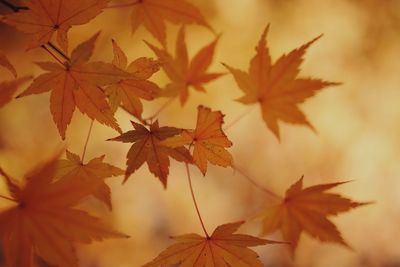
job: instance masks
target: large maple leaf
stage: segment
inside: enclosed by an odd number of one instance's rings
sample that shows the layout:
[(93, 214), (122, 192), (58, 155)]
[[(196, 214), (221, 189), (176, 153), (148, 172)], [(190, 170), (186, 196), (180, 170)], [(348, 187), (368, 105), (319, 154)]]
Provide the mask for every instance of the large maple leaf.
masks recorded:
[(31, 79), (33, 77), (24, 77), (10, 81), (0, 82), (0, 109), (13, 99), (13, 97), (16, 92), (21, 85)]
[(68, 151), (66, 153), (66, 159), (59, 160), (56, 175), (57, 178), (61, 178), (65, 180), (70, 180), (73, 182), (79, 179), (78, 183), (79, 182), (86, 182), (90, 183), (97, 184), (97, 188), (92, 195), (96, 198), (103, 202), (112, 210), (111, 195), (111, 191), (108, 185), (104, 181), (104, 179), (114, 176), (124, 175), (125, 171), (110, 164), (103, 162), (105, 155), (95, 158), (86, 163), (86, 164), (82, 162), (81, 158), (77, 155)]
[(201, 92), (205, 92), (204, 86), (205, 84), (218, 78), (224, 74), (220, 73), (211, 73), (207, 72), (212, 62), (218, 38), (200, 50), (190, 62), (189, 60), (186, 43), (185, 42), (185, 30), (183, 26), (179, 31), (176, 43), (176, 52), (175, 59), (166, 49), (160, 49), (148, 43), (148, 45), (162, 62), (162, 67), (165, 72), (171, 81), (166, 87), (162, 95), (169, 97), (174, 97), (179, 96), (182, 105), (186, 102), (189, 96), (189, 88), (191, 87)]
[(227, 137), (222, 130), (223, 119), (224, 115), (219, 111), (211, 111), (211, 109), (203, 106), (199, 106), (197, 120), (196, 129), (192, 130), (185, 130), (180, 134), (162, 141), (162, 144), (171, 147), (178, 147), (186, 145), (194, 146), (193, 153), (193, 161), (205, 176), (207, 169), (207, 162), (225, 167), (232, 166), (233, 161), (232, 156), (225, 148), (232, 146), (232, 142)]
[(107, 6), (108, 0), (71, 0), (67, 1), (61, 0), (31, 0), (25, 2), (27, 9), (0, 17), (0, 20), (12, 26), (25, 33), (32, 35), (31, 42), (28, 48), (35, 48), (44, 45), (50, 41), (54, 33), (57, 33), (57, 42), (65, 53), (68, 49), (68, 39), (67, 35), (70, 28), (74, 25), (80, 25), (85, 24), (102, 12), (103, 8)]
[(16, 204), (0, 213), (0, 237), (3, 247), (7, 267), (33, 267), (33, 255), (38, 255), (49, 264), (61, 267), (78, 267), (78, 261), (74, 247), (74, 243), (90, 243), (94, 241), (100, 241), (106, 238), (119, 238), (128, 236), (119, 233), (102, 224), (97, 218), (80, 209), (74, 208), (82, 199), (91, 194), (94, 188), (90, 183), (67, 179), (54, 179), (58, 159), (58, 155), (44, 164), (37, 167), (31, 172), (25, 176), (25, 184), (21, 186), (15, 182), (2, 171), (0, 173), (5, 179), (12, 199)]
[(71, 59), (63, 65), (50, 62), (45, 62), (37, 63), (42, 69), (48, 72), (37, 77), (25, 92), (19, 95), (19, 97), (46, 92), (51, 90), (50, 103), (50, 109), (61, 136), (64, 140), (66, 130), (71, 121), (76, 106), (83, 113), (103, 124), (107, 125), (121, 132), (103, 90), (99, 87), (115, 83), (132, 75), (122, 70), (110, 63), (98, 62), (88, 62), (93, 52), (98, 33), (75, 48), (71, 55)]
[(283, 201), (277, 205), (268, 207), (263, 213), (264, 218), (263, 231), (265, 235), (280, 230), (285, 241), (289, 241), (293, 253), (299, 242), (300, 235), (303, 231), (315, 238), (321, 241), (338, 243), (348, 247), (337, 227), (326, 217), (336, 215), (340, 213), (346, 212), (352, 209), (369, 203), (355, 202), (338, 194), (325, 192), (330, 189), (343, 184), (347, 182), (342, 182), (317, 185), (303, 189), (303, 177), (287, 190)]
[(165, 47), (166, 45), (166, 28), (165, 21), (169, 21), (175, 24), (187, 24), (196, 23), (206, 27), (212, 30), (199, 10), (194, 6), (185, 0), (140, 0), (133, 6), (132, 17), (132, 29), (134, 33), (140, 25), (144, 25), (149, 32)]
[(237, 101), (247, 105), (258, 103), (260, 104), (263, 118), (267, 126), (279, 139), (280, 135), (278, 124), (278, 119), (289, 123), (305, 125), (313, 129), (312, 125), (307, 119), (303, 112), (299, 108), (299, 104), (303, 103), (306, 99), (312, 97), (315, 93), (328, 86), (338, 85), (340, 83), (324, 81), (319, 79), (305, 78), (299, 78), (300, 66), (303, 61), (303, 57), (308, 47), (321, 37), (318, 37), (287, 54), (282, 55), (273, 65), (266, 42), (266, 37), (269, 27), (267, 27), (263, 33), (256, 49), (256, 54), (251, 60), (248, 73), (225, 65), (233, 75), (237, 84), (245, 95)]
[(157, 120), (148, 129), (142, 125), (134, 122), (131, 123), (136, 130), (129, 131), (115, 138), (108, 139), (112, 141), (118, 141), (128, 143), (133, 143), (127, 155), (127, 166), (124, 183), (129, 177), (132, 174), (146, 162), (149, 168), (150, 172), (160, 179), (165, 188), (167, 187), (167, 180), (169, 172), (169, 165), (170, 163), (169, 156), (180, 162), (191, 162), (192, 159), (188, 150), (182, 146), (174, 148), (169, 147), (161, 144), (161, 141), (178, 134), (182, 132), (182, 129), (171, 127), (159, 127)]
[(257, 253), (247, 247), (269, 244), (276, 244), (281, 242), (271, 241), (243, 234), (233, 234), (245, 222), (241, 222), (231, 223), (218, 226), (210, 237), (204, 237), (197, 234), (188, 234), (172, 238), (178, 242), (162, 252), (151, 262), (142, 267), (174, 266), (201, 267), (225, 267), (229, 266), (236, 267), (259, 267), (263, 266), (258, 257)]
[(15, 77), (17, 77), (17, 73), (15, 68), (11, 63), (6, 56), (5, 54), (0, 51), (0, 66), (1, 66), (9, 70), (14, 76)]
[(160, 88), (154, 83), (148, 80), (153, 74), (159, 70), (160, 63), (150, 58), (140, 57), (128, 65), (127, 57), (115, 41), (113, 39), (113, 45), (114, 57), (113, 64), (119, 68), (132, 74), (132, 78), (122, 80), (115, 84), (108, 86), (105, 91), (109, 98), (112, 110), (115, 112), (121, 104), (129, 112), (137, 118), (142, 119), (143, 106), (140, 99), (152, 100), (159, 96), (160, 92)]

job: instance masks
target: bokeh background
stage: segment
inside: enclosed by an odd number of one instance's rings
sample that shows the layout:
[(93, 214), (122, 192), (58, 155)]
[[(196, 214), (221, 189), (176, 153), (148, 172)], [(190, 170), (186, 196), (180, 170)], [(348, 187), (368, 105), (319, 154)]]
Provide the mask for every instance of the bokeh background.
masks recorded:
[[(354, 251), (332, 244), (322, 244), (303, 234), (294, 261), (284, 246), (265, 246), (256, 249), (265, 266), (328, 267), (400, 267), (400, 178), (400, 1), (394, 0), (201, 0), (191, 0), (203, 13), (214, 28), (223, 34), (218, 46), (212, 71), (225, 71), (220, 61), (242, 69), (247, 69), (250, 58), (254, 55), (254, 48), (265, 26), (271, 24), (268, 40), (273, 60), (323, 33), (323, 37), (308, 50), (301, 75), (342, 82), (341, 86), (326, 89), (305, 103), (302, 108), (317, 130), (317, 134), (304, 127), (281, 124), (282, 139), (280, 143), (265, 126), (257, 106), (250, 108), (234, 101), (241, 93), (231, 76), (227, 75), (207, 85), (207, 94), (192, 92), (189, 102), (182, 108), (177, 100), (160, 114), (159, 121), (163, 125), (191, 128), (195, 126), (197, 107), (201, 103), (226, 114), (225, 120), (228, 125), (244, 112), (250, 113), (226, 132), (235, 145), (230, 150), (238, 167), (261, 184), (280, 194), (301, 176), (305, 175), (305, 186), (336, 181), (355, 180), (335, 190), (358, 201), (377, 201), (374, 205), (357, 209), (333, 219)], [(150, 174), (145, 164), (125, 185), (121, 185), (122, 177), (109, 179), (108, 183), (113, 189), (113, 213), (108, 212), (102, 204), (90, 199), (84, 205), (119, 230), (132, 236), (129, 240), (111, 240), (87, 246), (80, 246), (78, 250), (82, 267), (140, 267), (172, 243), (168, 236), (201, 231), (190, 196), (184, 165), (171, 161), (168, 190), (164, 191), (160, 182)], [(49, 157), (61, 147), (66, 146), (70, 151), (80, 154), (88, 131), (90, 120), (76, 111), (72, 122), (67, 131), (67, 140), (62, 143), (50, 114), (48, 93), (15, 100), (0, 111), (0, 165), (15, 177), (20, 177), (36, 163)], [(200, 208), (209, 233), (219, 224), (246, 219), (247, 223), (240, 231), (257, 235), (261, 229), (261, 222), (255, 215), (272, 200), (231, 169), (210, 166), (207, 176), (203, 177), (197, 169), (191, 168)], [(112, 61), (111, 38), (115, 38), (131, 60), (143, 56), (154, 56), (142, 40), (158, 43), (142, 27), (132, 35), (130, 25), (130, 8), (107, 10), (89, 24), (73, 28), (70, 32), (70, 49), (100, 29), (102, 33), (93, 59)], [(25, 52), (27, 37), (7, 26), (0, 23), (0, 50), (5, 51), (21, 75), (37, 75), (42, 72), (31, 62), (52, 60), (40, 49)], [(124, 169), (129, 144), (104, 141), (118, 134), (112, 130), (95, 122), (86, 157), (92, 158), (106, 153), (106, 161)], [(199, 26), (187, 26), (187, 42), (191, 56), (214, 38), (214, 34)], [(120, 109), (116, 116), (123, 130), (129, 130), (131, 117)], [(152, 114), (167, 100), (161, 99), (145, 104), (145, 117)], [(178, 26), (168, 24), (169, 48), (173, 51)], [(169, 81), (161, 71), (152, 78), (162, 87)], [(12, 79), (6, 71), (0, 70), (0, 80)], [(281, 235), (277, 234), (268, 238), (279, 240)], [(0, 6), (0, 14), (10, 11)], [(0, 193), (6, 192), (2, 183)]]

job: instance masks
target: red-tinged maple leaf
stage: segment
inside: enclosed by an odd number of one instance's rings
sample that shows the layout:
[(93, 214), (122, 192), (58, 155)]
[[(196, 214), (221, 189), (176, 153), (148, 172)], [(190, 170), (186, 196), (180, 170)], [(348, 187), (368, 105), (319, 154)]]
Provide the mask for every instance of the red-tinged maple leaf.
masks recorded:
[(205, 176), (207, 169), (207, 162), (224, 167), (232, 166), (233, 161), (232, 156), (225, 148), (232, 146), (232, 142), (227, 137), (222, 130), (223, 119), (224, 115), (219, 111), (212, 111), (208, 108), (203, 106), (198, 106), (198, 112), (196, 130), (185, 130), (180, 134), (162, 141), (161, 144), (171, 147), (178, 147), (186, 145), (194, 146), (193, 153), (193, 161)]
[(144, 25), (149, 32), (165, 47), (166, 45), (166, 28), (165, 21), (169, 21), (175, 24), (187, 24), (196, 23), (206, 27), (212, 30), (199, 10), (194, 6), (185, 0), (140, 0), (133, 6), (132, 17), (132, 31), (135, 32), (140, 25)]
[(189, 88), (192, 87), (196, 90), (201, 92), (205, 92), (204, 85), (224, 75), (223, 73), (211, 73), (207, 72), (212, 62), (215, 50), (215, 48), (219, 38), (217, 38), (198, 52), (189, 63), (187, 48), (185, 41), (185, 30), (183, 26), (179, 31), (176, 43), (176, 54), (175, 58), (164, 49), (160, 49), (148, 43), (148, 45), (159, 58), (162, 63), (162, 67), (165, 72), (171, 81), (166, 87), (163, 96), (170, 97), (174, 97), (179, 96), (182, 105), (185, 104), (189, 96)]
[(96, 218), (81, 210), (74, 207), (93, 191), (89, 183), (82, 183), (68, 179), (54, 179), (58, 159), (58, 155), (45, 163), (38, 166), (31, 172), (25, 176), (24, 184), (20, 185), (0, 170), (0, 175), (4, 176), (11, 197), (9, 199), (15, 202), (14, 205), (0, 212), (0, 237), (7, 267), (34, 267), (33, 256), (36, 254), (49, 264), (53, 266), (66, 267), (79, 267), (78, 261), (73, 244), (80, 243), (87, 244), (107, 238), (122, 238), (127, 236), (110, 229)]
[(299, 105), (309, 98), (313, 96), (319, 91), (328, 86), (340, 85), (335, 82), (329, 82), (318, 79), (306, 78), (299, 78), (300, 66), (303, 61), (303, 57), (308, 47), (321, 37), (320, 36), (287, 54), (282, 55), (273, 65), (271, 59), (266, 41), (266, 36), (269, 28), (268, 26), (262, 35), (256, 50), (256, 54), (251, 60), (248, 73), (225, 65), (233, 75), (240, 89), (244, 92), (244, 96), (238, 99), (239, 102), (248, 105), (256, 103), (260, 103), (263, 118), (267, 126), (279, 139), (280, 135), (278, 124), (278, 119), (288, 123), (305, 125), (313, 129), (312, 125), (307, 119), (303, 112), (299, 109)]
[(19, 95), (19, 97), (46, 92), (51, 90), (50, 103), (50, 109), (61, 136), (64, 140), (66, 130), (71, 121), (75, 107), (92, 119), (94, 119), (121, 132), (119, 127), (107, 100), (106, 94), (99, 87), (115, 83), (125, 78), (130, 77), (130, 74), (118, 68), (111, 63), (97, 62), (88, 62), (93, 52), (96, 40), (99, 32), (92, 37), (75, 48), (72, 53), (70, 60), (63, 65), (50, 62), (43, 62), (37, 63), (39, 67), (48, 72), (37, 77), (25, 92)]
[(148, 80), (153, 74), (159, 70), (160, 63), (150, 58), (140, 57), (128, 65), (127, 57), (115, 41), (113, 39), (113, 45), (114, 57), (113, 64), (119, 68), (132, 74), (132, 78), (122, 80), (115, 84), (108, 86), (105, 91), (109, 98), (112, 109), (114, 113), (121, 104), (129, 112), (137, 118), (142, 119), (143, 106), (140, 99), (152, 100), (159, 96), (160, 92), (160, 88), (154, 83)]
[(68, 49), (68, 39), (67, 35), (70, 28), (74, 25), (80, 25), (85, 24), (101, 13), (104, 7), (106, 7), (108, 0), (71, 0), (67, 1), (63, 0), (31, 0), (25, 2), (27, 10), (20, 10), (19, 12), (6, 15), (0, 18), (0, 20), (12, 26), (25, 33), (32, 35), (31, 42), (28, 48), (35, 48), (44, 45), (50, 41), (54, 33), (57, 33), (57, 42), (65, 53)]
[(15, 78), (17, 77), (17, 73), (15, 68), (14, 67), (5, 55), (0, 51), (0, 66), (1, 66), (7, 69), (13, 74)]
[(266, 208), (262, 213), (264, 217), (263, 233), (268, 234), (280, 230), (285, 241), (289, 242), (291, 246), (292, 252), (294, 252), (299, 242), (300, 235), (303, 231), (315, 238), (324, 242), (334, 242), (349, 247), (342, 237), (338, 229), (327, 217), (334, 216), (340, 213), (346, 212), (354, 208), (368, 204), (364, 202), (355, 202), (338, 194), (325, 192), (330, 189), (343, 184), (347, 182), (342, 182), (316, 185), (303, 189), (303, 177), (287, 190), (284, 198), (280, 204)]
[(31, 77), (24, 77), (11, 81), (1, 82), (0, 85), (0, 108), (1, 108), (11, 101), (13, 98), (13, 96), (20, 86), (24, 83), (33, 78)]
[(129, 177), (132, 174), (146, 162), (149, 168), (150, 172), (160, 179), (165, 188), (167, 187), (167, 180), (169, 172), (169, 166), (170, 162), (169, 157), (181, 162), (191, 162), (192, 159), (188, 150), (183, 147), (179, 147), (173, 148), (162, 145), (160, 142), (165, 139), (181, 133), (182, 129), (170, 127), (160, 127), (157, 121), (151, 125), (149, 129), (140, 124), (133, 122), (132, 123), (134, 130), (124, 133), (118, 137), (110, 139), (112, 141), (118, 141), (126, 143), (133, 143), (127, 155), (127, 166), (124, 183)]
[(188, 234), (172, 238), (177, 242), (162, 252), (151, 262), (142, 266), (145, 267), (173, 266), (202, 267), (225, 267), (229, 266), (236, 267), (259, 267), (264, 266), (259, 259), (257, 253), (247, 247), (271, 244), (279, 244), (279, 242), (262, 239), (248, 235), (240, 234), (234, 234), (237, 230), (244, 222), (242, 222), (231, 223), (218, 226), (210, 237), (204, 237), (197, 234)]
[(97, 184), (97, 187), (94, 191), (92, 195), (96, 198), (103, 202), (108, 206), (110, 210), (112, 209), (111, 196), (111, 191), (109, 187), (105, 182), (104, 179), (114, 176), (124, 175), (125, 171), (110, 164), (103, 162), (105, 155), (95, 158), (91, 160), (88, 163), (84, 164), (79, 156), (68, 151), (66, 151), (66, 155), (67, 159), (63, 159), (58, 162), (56, 173), (56, 177), (66, 180), (71, 180), (71, 182), (77, 181), (81, 183), (88, 183)]

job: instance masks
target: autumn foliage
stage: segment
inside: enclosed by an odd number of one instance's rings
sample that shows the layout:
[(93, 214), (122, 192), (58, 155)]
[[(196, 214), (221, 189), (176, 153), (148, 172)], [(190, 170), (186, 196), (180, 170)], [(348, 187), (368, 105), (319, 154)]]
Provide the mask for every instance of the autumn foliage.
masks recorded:
[[(238, 218), (235, 223), (220, 222), (212, 234), (208, 234), (193, 188), (191, 172), (200, 171), (207, 184), (210, 166), (231, 169), (233, 184), (237, 178), (233, 173), (244, 173), (238, 166), (231, 148), (236, 144), (231, 139), (227, 130), (241, 120), (228, 125), (224, 123), (225, 111), (206, 102), (197, 106), (197, 119), (192, 116), (189, 128), (185, 128), (178, 117), (172, 119), (176, 124), (165, 123), (158, 115), (175, 99), (179, 99), (181, 115), (192, 108), (187, 105), (194, 91), (207, 94), (209, 85), (222, 79), (232, 79), (243, 94), (237, 101), (245, 105), (258, 105), (267, 131), (271, 131), (281, 141), (280, 121), (309, 127), (316, 133), (319, 126), (311, 123), (299, 105), (324, 89), (336, 90), (341, 82), (301, 76), (300, 70), (307, 50), (317, 44), (322, 34), (275, 60), (271, 57), (267, 36), (271, 26), (259, 25), (261, 35), (255, 50), (247, 71), (239, 70), (229, 59), (219, 60), (215, 51), (223, 48), (221, 44), (224, 35), (216, 32), (200, 9), (189, 0), (144, 0), (127, 2), (102, 0), (29, 0), (20, 2), (0, 1), (11, 10), (0, 17), (1, 22), (28, 36), (25, 40), (26, 51), (19, 51), (20, 55), (41, 49), (49, 57), (31, 64), (41, 69), (40, 75), (20, 77), (18, 69), (6, 54), (0, 52), (0, 67), (9, 75), (0, 77), (0, 109), (16, 100), (23, 104), (25, 99), (41, 94), (49, 94), (48, 106), (37, 107), (51, 113), (60, 141), (69, 139), (69, 129), (78, 110), (89, 118), (89, 132), (81, 156), (71, 151), (68, 143), (58, 152), (43, 162), (31, 163), (36, 167), (19, 179), (1, 163), (0, 174), (8, 190), (0, 195), (0, 200), (12, 204), (0, 212), (0, 237), (6, 267), (24, 267), (37, 266), (42, 261), (50, 266), (71, 267), (81, 266), (76, 251), (78, 244), (89, 244), (107, 239), (126, 239), (128, 235), (93, 216), (84, 204), (88, 197), (93, 197), (105, 205), (109, 212), (113, 212), (113, 188), (106, 183), (106, 179), (123, 176), (123, 185), (141, 169), (147, 170), (160, 181), (163, 189), (168, 190), (168, 185), (183, 177), (171, 177), (172, 167), (180, 166), (189, 181), (189, 191), (204, 234), (184, 234), (170, 233), (174, 243), (143, 266), (248, 267), (266, 266), (267, 262), (263, 262), (251, 247), (279, 245), (279, 249), (289, 251), (293, 261), (303, 233), (319, 241), (336, 243), (352, 250), (351, 240), (347, 241), (331, 217), (371, 203), (354, 201), (330, 190), (347, 183), (340, 178), (334, 183), (323, 183), (307, 187), (302, 186), (308, 177), (302, 178), (290, 186), (290, 181), (285, 181), (288, 189), (283, 197), (257, 182), (262, 179), (243, 175), (254, 185), (272, 199), (259, 212), (245, 218)], [(112, 36), (103, 36), (108, 42), (106, 54), (114, 53), (112, 60), (92, 60), (101, 31), (93, 33), (71, 49), (69, 42), (71, 28), (88, 24), (103, 12), (117, 12), (126, 8), (131, 14), (131, 22), (126, 25), (134, 33), (142, 27), (151, 34), (154, 40), (142, 43), (155, 58), (140, 54), (133, 60)], [(126, 166), (122, 169), (106, 162), (112, 157), (99, 152), (97, 157), (87, 160), (85, 155), (92, 129), (97, 122), (116, 131), (104, 141), (112, 146), (122, 142), (126, 150)], [(213, 37), (203, 42), (193, 55), (187, 44), (188, 34), (193, 28), (188, 24), (196, 24)], [(262, 217), (262, 222), (258, 222), (262, 235), (237, 233), (246, 220), (253, 222), (256, 216)], [(155, 101), (166, 101), (153, 116), (143, 116), (146, 105)], [(124, 131), (116, 115), (118, 110), (128, 113), (132, 129)], [(173, 50), (168, 44), (167, 28), (171, 24), (178, 25)], [(165, 76), (164, 83), (155, 82), (152, 75), (161, 74)], [(212, 70), (214, 62), (221, 62), (219, 70)], [(273, 241), (264, 238), (273, 233)], [(227, 100), (233, 97), (223, 94)], [(249, 136), (253, 129), (247, 129)]]

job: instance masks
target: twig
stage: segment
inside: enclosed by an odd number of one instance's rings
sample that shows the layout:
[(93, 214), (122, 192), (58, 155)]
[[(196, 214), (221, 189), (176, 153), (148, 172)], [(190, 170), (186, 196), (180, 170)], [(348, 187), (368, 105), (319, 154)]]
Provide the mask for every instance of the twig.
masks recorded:
[(44, 45), (42, 45), (41, 48), (42, 48), (46, 51), (58, 62), (62, 65), (64, 66), (64, 62), (63, 62), (51, 51)]
[(94, 118), (91, 122), (88, 132), (84, 146), (81, 158), (81, 162), (83, 163), (87, 148), (89, 141), (91, 135), (94, 122)]
[(186, 162), (185, 164), (187, 175), (189, 185), (192, 198), (197, 214), (201, 224), (202, 228), (207, 239), (211, 238), (210, 237), (206, 229), (200, 213), (197, 203), (194, 193), (193, 187), (192, 185), (192, 181), (190, 173), (188, 164)]
[(119, 4), (118, 4), (107, 6), (106, 8), (110, 9), (115, 8), (119, 8), (128, 7), (139, 4), (144, 0), (137, 0), (135, 1), (127, 3)]
[(60, 55), (67, 61), (70, 61), (70, 58), (66, 55), (56, 46), (53, 43), (49, 42), (47, 44)]
[(262, 191), (273, 198), (281, 201), (283, 198), (277, 194), (261, 185), (257, 182), (251, 177), (243, 171), (237, 167), (235, 166), (231, 167), (247, 180), (254, 186), (258, 189)]
[(151, 116), (143, 120), (147, 121), (151, 121), (155, 118), (158, 117), (159, 114), (164, 110), (174, 101), (176, 97), (172, 97), (174, 98), (171, 98), (166, 102)]
[(254, 110), (255, 106), (252, 106), (248, 108), (241, 114), (235, 119), (227, 125), (225, 126), (223, 130), (226, 131), (237, 123), (241, 120), (248, 115)]
[(1, 5), (2, 4), (13, 11), (14, 12), (19, 12), (21, 10), (28, 10), (28, 7), (21, 6), (17, 6), (5, 0), (0, 0)]
[[(8, 184), (11, 183), (11, 177), (9, 177), (7, 173), (6, 174), (2, 168), (0, 168), (0, 175), (3, 176), (6, 180), (6, 181)], [(14, 202), (18, 202), (17, 200), (12, 198), (1, 195), (0, 194), (0, 198), (1, 198)]]

